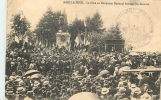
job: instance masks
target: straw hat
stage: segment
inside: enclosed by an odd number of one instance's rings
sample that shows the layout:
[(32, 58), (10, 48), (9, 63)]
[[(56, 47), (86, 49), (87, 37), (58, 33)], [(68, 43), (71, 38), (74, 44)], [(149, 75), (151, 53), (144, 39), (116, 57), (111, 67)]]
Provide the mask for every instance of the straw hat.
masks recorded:
[(37, 81), (35, 81), (34, 84), (35, 87), (39, 86), (41, 84)]
[(151, 100), (151, 96), (147, 93), (144, 93), (141, 97), (142, 100)]
[(18, 87), (16, 93), (19, 94), (25, 91), (26, 90), (22, 87)]
[(33, 96), (34, 95), (33, 91), (27, 91), (27, 95), (29, 96)]
[(109, 90), (108, 88), (102, 88), (101, 94), (102, 92), (102, 94), (106, 94), (110, 91)]
[(122, 93), (126, 91), (127, 90), (123, 87), (120, 87), (119, 90), (120, 93)]
[(7, 91), (6, 94), (8, 96), (14, 96), (15, 95), (13, 91)]
[(48, 85), (49, 83), (49, 81), (44, 81), (43, 85)]
[(131, 88), (136, 88), (136, 85), (135, 84), (131, 84)]

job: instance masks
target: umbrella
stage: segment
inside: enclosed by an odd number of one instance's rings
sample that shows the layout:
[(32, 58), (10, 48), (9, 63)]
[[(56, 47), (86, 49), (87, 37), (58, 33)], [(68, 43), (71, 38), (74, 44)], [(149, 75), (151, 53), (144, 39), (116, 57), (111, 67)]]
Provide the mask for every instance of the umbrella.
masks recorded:
[(82, 64), (80, 63), (76, 63), (75, 66), (75, 70), (79, 70)]
[(147, 66), (144, 68), (149, 69), (155, 69), (157, 67), (151, 66)]
[[(131, 68), (129, 66), (125, 66), (121, 68), (120, 68), (118, 72), (118, 74), (122, 74), (124, 70), (129, 70)], [(124, 71), (124, 73), (125, 73), (125, 72)]]
[(100, 100), (99, 97), (95, 94), (88, 92), (81, 92), (79, 93), (78, 93), (74, 95), (70, 98), (67, 100)]
[(21, 78), (19, 78), (14, 81), (18, 81), (17, 82), (23, 81)]
[(26, 76), (30, 76), (34, 74), (39, 73), (39, 71), (37, 70), (30, 70), (26, 72), (25, 75)]
[(98, 74), (101, 76), (109, 73), (109, 71), (107, 70), (103, 70)]
[(33, 79), (37, 79), (41, 77), (41, 75), (39, 74), (34, 74), (29, 78)]
[(135, 52), (132, 52), (128, 55), (136, 56), (140, 55), (139, 54)]

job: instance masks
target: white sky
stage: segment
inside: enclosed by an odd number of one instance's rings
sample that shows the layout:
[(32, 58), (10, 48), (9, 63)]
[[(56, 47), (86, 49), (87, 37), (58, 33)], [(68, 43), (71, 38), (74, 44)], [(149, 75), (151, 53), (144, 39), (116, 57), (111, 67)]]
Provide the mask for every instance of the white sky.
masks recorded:
[[(94, 12), (98, 11), (101, 14), (103, 22), (104, 22), (104, 27), (108, 28), (112, 25), (115, 24), (117, 16), (123, 11), (127, 9), (128, 8), (138, 8), (144, 10), (151, 18), (153, 22), (154, 29), (153, 33), (153, 37), (148, 45), (149, 47), (146, 48), (150, 49), (148, 48), (150, 47), (155, 49), (157, 50), (161, 50), (161, 45), (160, 47), (158, 43), (161, 43), (161, 19), (161, 10), (160, 1), (157, 1), (149, 0), (149, 6), (131, 6), (125, 5), (127, 6), (117, 5), (105, 5), (97, 4), (99, 5), (93, 4), (63, 4), (63, 1), (61, 0), (8, 0), (7, 25), (7, 33), (10, 33), (10, 20), (12, 17), (12, 15), (21, 11), (23, 11), (24, 16), (26, 17), (31, 24), (31, 30), (34, 30), (38, 22), (49, 6), (51, 7), (53, 11), (57, 11), (59, 10), (63, 11), (65, 8), (66, 14), (67, 12), (68, 23), (70, 23), (74, 20), (76, 16), (80, 19), (84, 19), (85, 17), (89, 15), (91, 16)], [(97, 1), (102, 2), (100, 1), (107, 2), (114, 2), (114, 0), (90, 0), (97, 2)], [(128, 2), (132, 0), (130, 0), (115, 0), (115, 2)], [(89, 0), (80, 0), (85, 2), (87, 1), (90, 2)], [(141, 0), (141, 1), (146, 3), (148, 1)], [(138, 2), (140, 1), (138, 0), (137, 0)]]

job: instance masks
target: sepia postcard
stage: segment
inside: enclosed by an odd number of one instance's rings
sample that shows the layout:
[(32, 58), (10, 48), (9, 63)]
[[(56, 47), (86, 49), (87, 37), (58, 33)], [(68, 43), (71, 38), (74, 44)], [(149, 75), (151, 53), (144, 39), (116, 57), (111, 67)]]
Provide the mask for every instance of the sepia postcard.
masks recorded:
[(160, 100), (161, 92), (161, 22), (161, 0), (44, 0), (46, 1), (38, 0), (7, 0), (7, 25), (6, 42), (5, 91), (5, 100)]

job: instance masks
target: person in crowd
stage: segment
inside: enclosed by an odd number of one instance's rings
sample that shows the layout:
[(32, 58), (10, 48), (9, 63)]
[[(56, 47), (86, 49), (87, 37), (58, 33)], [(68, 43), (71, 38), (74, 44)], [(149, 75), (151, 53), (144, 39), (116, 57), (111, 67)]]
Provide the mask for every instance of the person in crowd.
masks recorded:
[(109, 89), (108, 89), (104, 87), (105, 88), (102, 88), (101, 94), (102, 92), (101, 100), (113, 100), (113, 99), (112, 95), (107, 94), (109, 93)]
[(126, 93), (126, 89), (123, 87), (121, 87), (117, 90), (119, 91), (114, 95), (114, 100), (120, 100), (126, 98), (130, 99), (130, 97), (129, 96), (124, 93)]
[[(18, 49), (7, 50), (6, 59), (6, 79), (5, 86), (6, 90), (5, 92), (6, 96), (6, 100), (63, 100), (67, 100), (75, 94), (82, 92), (91, 92), (95, 94), (102, 100), (132, 100), (134, 99), (149, 100), (154, 97), (155, 99), (159, 98), (159, 85), (156, 86), (156, 88), (150, 88), (151, 83), (155, 82), (150, 82), (150, 78), (145, 72), (141, 72), (140, 75), (139, 82), (137, 78), (136, 80), (137, 75), (132, 74), (127, 74), (123, 73), (121, 69), (126, 67), (133, 69), (142, 68), (146, 68), (147, 65), (157, 65), (157, 56), (150, 56), (146, 55), (135, 57), (129, 56), (129, 54), (116, 52), (106, 53), (105, 52), (101, 54), (97, 53), (98, 52), (91, 53), (79, 50), (79, 52), (73, 51), (69, 51), (59, 50), (51, 50), (54, 51), (51, 55), (43, 48), (39, 47), (39, 48), (35, 47), (34, 49), (38, 55), (31, 56), (33, 55), (29, 52), (33, 50), (26, 50), (24, 47), (23, 50)], [(40, 77), (33, 73), (30, 75), (26, 76), (26, 73), (31, 70), (35, 70), (39, 71)], [(100, 74), (104, 69), (106, 73)], [(160, 84), (159, 79), (155, 84)], [(147, 92), (151, 90), (153, 92)], [(38, 76), (34, 78), (33, 76)], [(86, 55), (82, 55), (86, 53)]]

